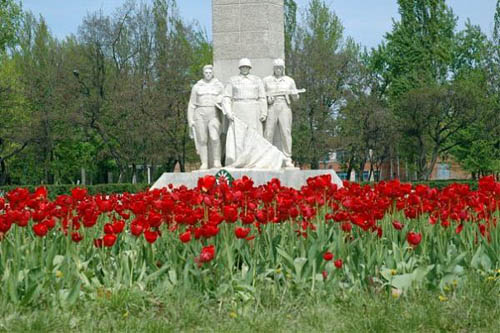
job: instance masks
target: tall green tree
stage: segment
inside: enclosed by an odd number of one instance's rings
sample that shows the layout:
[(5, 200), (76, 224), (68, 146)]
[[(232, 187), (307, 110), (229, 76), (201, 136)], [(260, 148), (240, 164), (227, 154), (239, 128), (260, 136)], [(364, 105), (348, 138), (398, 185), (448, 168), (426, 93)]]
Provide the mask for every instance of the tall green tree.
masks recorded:
[(289, 65), (291, 67), (293, 59), (292, 54), (292, 47), (293, 39), (296, 33), (297, 29), (297, 9), (298, 9), (296, 1), (292, 0), (285, 0), (284, 4), (285, 12), (285, 24), (284, 28), (285, 32), (285, 55), (286, 61)]
[(486, 116), (488, 113), (484, 110), (487, 106), (487, 97), (481, 89), (485, 89), (479, 84), (465, 80), (458, 80), (448, 84), (431, 86), (411, 90), (400, 97), (397, 107), (400, 111), (396, 120), (403, 137), (402, 142), (412, 154), (416, 163), (417, 179), (429, 179), (438, 158), (442, 156), (461, 143), (466, 144), (458, 139), (460, 132), (467, 129), (473, 124), (479, 123), (487, 120)]
[(0, 0), (0, 54), (5, 51), (5, 47), (15, 45), (16, 38), (16, 34), (20, 26), (21, 22), (22, 14), (22, 10), (20, 5), (17, 1), (11, 0)]
[(412, 89), (426, 86), (430, 84), (438, 84), (446, 82), (453, 57), (454, 33), (457, 24), (457, 20), (451, 8), (447, 5), (445, 0), (398, 0), (400, 20), (394, 21), (392, 31), (386, 34), (385, 41), (374, 53), (374, 67), (380, 74), (389, 95), (393, 101), (399, 96)]
[(26, 112), (27, 105), (22, 85), (19, 79), (20, 75), (15, 63), (12, 59), (5, 59), (0, 67), (0, 164), (0, 186), (9, 181), (13, 170), (9, 171), (9, 161), (25, 151), (31, 141), (29, 133), (31, 121), (29, 112)]
[[(495, 82), (498, 75), (498, 65), (495, 60), (495, 52), (494, 41), (489, 41), (479, 27), (467, 22), (465, 29), (457, 34), (455, 59), (453, 69), (455, 80), (464, 80), (479, 88), (472, 93), (482, 96), (482, 117), (459, 131), (453, 138), (456, 145), (451, 151), (452, 155), (456, 158), (460, 165), (474, 176), (478, 176), (500, 172), (500, 116), (496, 102), (499, 90)], [(471, 100), (479, 96), (470, 96)]]
[(153, 5), (155, 32), (155, 60), (153, 66), (155, 74), (155, 84), (154, 95), (155, 105), (149, 110), (144, 110), (157, 127), (159, 146), (164, 147), (163, 156), (167, 170), (172, 171), (177, 164), (183, 172), (187, 161), (196, 161), (194, 146), (188, 132), (186, 109), (192, 85), (201, 78), (203, 66), (212, 62), (212, 48), (207, 39), (206, 35), (195, 26), (184, 22), (179, 16), (175, 0), (156, 0)]
[(305, 14), (304, 20), (297, 28), (297, 32), (293, 42), (291, 75), (296, 79), (298, 85), (307, 87), (307, 92), (294, 109), (293, 137), (294, 141), (294, 158), (301, 166), (306, 164), (313, 168), (318, 168), (320, 162), (326, 159), (330, 153), (335, 150), (334, 136), (335, 128), (335, 116), (342, 101), (345, 88), (348, 84), (349, 76), (358, 48), (352, 41), (343, 39), (343, 27), (337, 15), (323, 0), (311, 0)]
[(414, 164), (419, 178), (428, 179), (439, 157), (450, 153), (455, 147), (467, 145), (470, 135), (460, 135), (471, 126), (475, 126), (490, 115), (490, 110), (486, 107), (488, 99), (485, 88), (485, 69), (487, 62), (485, 55), (487, 40), (478, 27), (474, 26), (468, 22), (464, 31), (456, 33), (457, 18), (444, 0), (398, 0), (401, 19), (394, 22), (392, 31), (385, 36), (385, 42), (376, 50), (372, 51), (371, 66), (377, 74), (383, 94), (387, 94), (389, 105), (394, 115), (400, 135), (398, 154)]

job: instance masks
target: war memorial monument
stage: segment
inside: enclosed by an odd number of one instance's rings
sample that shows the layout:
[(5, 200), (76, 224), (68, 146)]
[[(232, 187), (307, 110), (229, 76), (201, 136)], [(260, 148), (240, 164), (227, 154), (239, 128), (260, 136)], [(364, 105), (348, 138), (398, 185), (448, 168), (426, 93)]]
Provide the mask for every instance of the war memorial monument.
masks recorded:
[[(187, 109), (188, 126), (201, 162), (200, 170), (187, 173), (164, 173), (153, 186), (152, 189), (164, 187), (168, 185), (195, 187), (199, 178), (209, 174), (215, 175), (222, 170), (229, 172), (235, 179), (246, 175), (253, 179), (256, 185), (265, 184), (273, 178), (278, 178), (284, 186), (299, 188), (306, 183), (307, 178), (325, 174), (331, 174), (333, 182), (342, 187), (342, 182), (333, 170), (300, 170), (292, 163), (292, 114), (293, 102), (299, 99), (301, 93), (306, 93), (306, 89), (298, 89), (294, 80), (285, 74), (286, 66), (284, 60), (284, 0), (212, 0), (214, 64), (207, 64), (203, 69), (203, 78), (193, 86)], [(226, 156), (223, 164), (221, 157)], [(226, 140), (220, 139), (223, 134)]]

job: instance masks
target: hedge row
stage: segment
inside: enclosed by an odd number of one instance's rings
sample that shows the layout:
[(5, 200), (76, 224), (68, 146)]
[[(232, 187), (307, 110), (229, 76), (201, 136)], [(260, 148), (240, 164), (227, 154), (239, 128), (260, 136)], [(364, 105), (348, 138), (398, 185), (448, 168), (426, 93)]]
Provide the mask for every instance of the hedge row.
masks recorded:
[[(88, 189), (89, 194), (95, 195), (96, 194), (101, 194), (124, 193), (124, 192), (135, 193), (149, 189), (149, 184), (130, 184), (126, 183), (124, 184), (110, 184), (90, 185), (85, 187)], [(468, 184), (474, 191), (478, 186), (477, 180), (432, 180), (430, 181), (423, 181), (413, 182), (414, 185), (419, 184), (423, 184), (428, 185), (433, 188), (437, 188), (441, 189), (453, 183)], [(49, 197), (52, 199), (62, 194), (69, 194), (72, 188), (78, 187), (72, 183), (68, 185), (46, 185), (49, 193)], [(3, 194), (20, 186), (10, 185), (12, 186), (0, 186), (0, 196), (3, 196)], [(39, 185), (27, 185), (22, 187), (28, 188), (32, 193)], [(368, 181), (361, 184), (371, 184)]]
[[(105, 194), (122, 193), (126, 192), (131, 193), (135, 193), (147, 190), (151, 186), (147, 184), (136, 184), (124, 183), (122, 184), (107, 184), (91, 185), (85, 186), (88, 190), (89, 194), (93, 195), (98, 194)], [(58, 196), (64, 194), (70, 194), (71, 190), (72, 189), (79, 186), (72, 184), (65, 185), (44, 185), (48, 190), (49, 198), (53, 199)], [(7, 192), (19, 187), (23, 187), (28, 189), (32, 192), (41, 185), (29, 185), (17, 186), (11, 185), (9, 186), (0, 186), (0, 196)]]
[[(448, 186), (449, 185), (456, 183), (461, 184), (467, 184), (473, 190), (477, 190), (478, 188), (478, 180), (474, 180), (470, 179), (471, 180), (438, 180), (420, 181), (416, 181), (410, 182), (414, 185), (423, 184), (423, 185), (427, 185), (432, 188), (435, 188), (442, 189)], [(369, 182), (365, 182), (361, 183), (364, 184), (373, 184)], [(403, 181), (402, 181), (402, 183), (408, 183)]]

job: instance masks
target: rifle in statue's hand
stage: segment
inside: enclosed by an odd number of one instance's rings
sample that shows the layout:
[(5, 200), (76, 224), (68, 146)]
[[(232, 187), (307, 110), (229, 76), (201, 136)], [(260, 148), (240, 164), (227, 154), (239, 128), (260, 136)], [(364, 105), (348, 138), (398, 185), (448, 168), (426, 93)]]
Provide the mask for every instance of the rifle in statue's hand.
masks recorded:
[(292, 95), (296, 95), (307, 92), (306, 91), (306, 89), (294, 89), (296, 90), (291, 90), (281, 91), (271, 92), (267, 93), (267, 97), (275, 97)]

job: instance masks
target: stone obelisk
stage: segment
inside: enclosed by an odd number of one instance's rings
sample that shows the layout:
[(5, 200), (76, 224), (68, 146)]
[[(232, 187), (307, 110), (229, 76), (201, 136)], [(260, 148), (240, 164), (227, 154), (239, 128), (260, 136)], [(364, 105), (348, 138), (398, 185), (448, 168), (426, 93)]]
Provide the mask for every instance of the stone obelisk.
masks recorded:
[(249, 58), (253, 65), (252, 73), (262, 78), (272, 74), (272, 61), (277, 58), (284, 58), (284, 0), (212, 0), (214, 60), (214, 68), (216, 77), (223, 82), (226, 83), (230, 77), (238, 74), (238, 61), (242, 58)]

